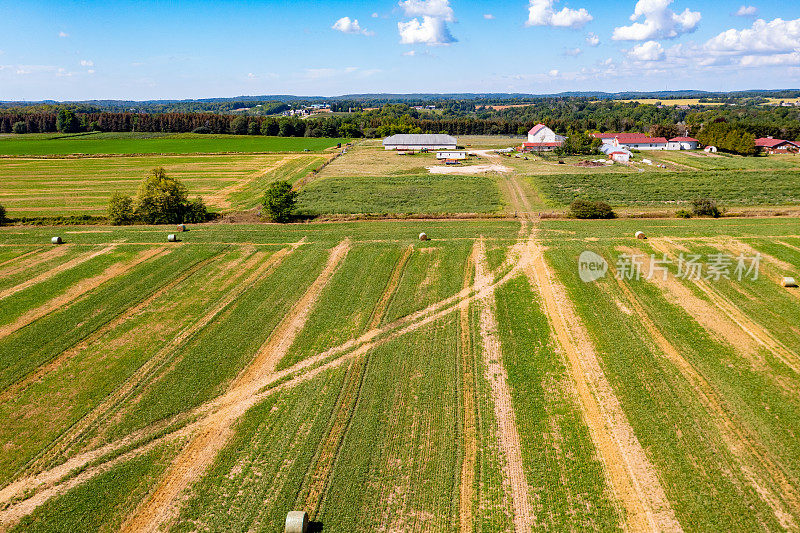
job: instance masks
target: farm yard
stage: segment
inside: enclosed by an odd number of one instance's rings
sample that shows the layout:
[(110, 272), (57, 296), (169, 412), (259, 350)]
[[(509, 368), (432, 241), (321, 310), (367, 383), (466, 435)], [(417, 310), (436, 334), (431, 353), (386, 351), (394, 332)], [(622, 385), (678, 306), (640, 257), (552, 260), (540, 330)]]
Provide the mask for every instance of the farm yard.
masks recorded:
[[(511, 221), (382, 221), (288, 225), (201, 225), (167, 244), (164, 227), (61, 227), (62, 246), (48, 244), (54, 228), (0, 227), (0, 414), (0, 527), (9, 530), (280, 530), (288, 510), (303, 509), (324, 531), (504, 531), (533, 529), (727, 531), (796, 529), (800, 517), (798, 445), (800, 348), (798, 290), (779, 286), (782, 276), (800, 277), (800, 224), (777, 219), (721, 220)], [(730, 258), (728, 278), (680, 276), (679, 257), (699, 255), (712, 263), (716, 253)], [(579, 280), (578, 255), (591, 250), (608, 262), (608, 275), (589, 284)], [(759, 274), (735, 271), (737, 257), (761, 257)]]

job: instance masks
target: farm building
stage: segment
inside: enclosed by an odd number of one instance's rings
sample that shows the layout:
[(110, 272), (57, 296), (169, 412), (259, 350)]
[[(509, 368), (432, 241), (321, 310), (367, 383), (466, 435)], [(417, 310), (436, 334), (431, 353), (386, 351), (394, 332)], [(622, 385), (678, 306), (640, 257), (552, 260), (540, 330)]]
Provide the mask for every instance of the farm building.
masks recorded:
[(451, 150), (449, 151), (438, 151), (436, 155), (437, 159), (442, 160), (463, 160), (467, 159), (468, 155), (467, 150)]
[(449, 135), (441, 134), (397, 134), (383, 139), (383, 145), (385, 150), (417, 151), (423, 150), (455, 150), (457, 147), (457, 139)]
[(632, 155), (630, 151), (623, 147), (613, 146), (615, 145), (605, 143), (599, 147), (599, 150), (607, 156), (610, 160), (621, 163), (627, 163), (630, 159)]
[(596, 133), (592, 136), (601, 140), (603, 144), (609, 144), (621, 148), (643, 150), (667, 150), (669, 143), (665, 137), (652, 137), (648, 135), (635, 133)]
[(697, 150), (700, 144), (699, 140), (689, 137), (677, 137), (669, 139), (668, 143), (667, 150)]
[(524, 143), (521, 148), (523, 152), (538, 151), (550, 151), (563, 145), (566, 138), (556, 134), (549, 128), (542, 124), (536, 124), (528, 133), (528, 141)]
[(777, 139), (770, 137), (760, 138), (755, 140), (755, 145), (761, 152), (771, 154), (789, 154), (787, 153), (797, 154), (800, 150), (800, 143), (785, 140)]

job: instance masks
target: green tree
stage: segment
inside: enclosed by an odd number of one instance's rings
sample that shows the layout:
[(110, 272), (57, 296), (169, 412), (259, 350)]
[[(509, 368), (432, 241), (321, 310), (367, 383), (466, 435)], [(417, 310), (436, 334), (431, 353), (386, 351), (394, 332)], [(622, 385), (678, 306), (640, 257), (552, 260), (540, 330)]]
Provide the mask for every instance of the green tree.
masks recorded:
[(606, 203), (598, 201), (590, 201), (578, 199), (571, 203), (569, 210), (572, 217), (580, 219), (612, 219), (617, 217), (610, 205)]
[(259, 135), (260, 133), (260, 129), (257, 121), (253, 120), (251, 120), (248, 124), (247, 130), (247, 134), (250, 135)]
[(206, 221), (208, 217), (207, 209), (201, 197), (197, 197), (186, 205), (183, 223), (201, 223)]
[(176, 179), (168, 177), (164, 169), (160, 167), (153, 170), (151, 175), (144, 179), (138, 190), (135, 211), (136, 217), (148, 224), (173, 224), (183, 222), (188, 204), (188, 192), (186, 187)]
[(296, 205), (298, 193), (292, 189), (291, 184), (287, 181), (278, 181), (271, 183), (265, 194), (263, 202), (264, 214), (268, 216), (270, 220), (275, 222), (284, 223), (289, 221)]
[(114, 193), (109, 200), (108, 211), (108, 216), (109, 222), (113, 225), (121, 225), (130, 224), (135, 221), (135, 216), (133, 200), (130, 196), (119, 193)]
[(718, 206), (715, 200), (707, 198), (699, 198), (692, 201), (692, 212), (697, 216), (709, 216), (715, 218), (722, 216), (722, 211)]
[(237, 116), (231, 121), (230, 128), (230, 133), (238, 135), (243, 135), (247, 134), (248, 130), (248, 121), (247, 117), (243, 116)]
[(0, 205), (0, 225), (4, 224), (6, 221), (6, 210), (4, 206)]
[(21, 121), (18, 121), (13, 123), (12, 128), (12, 132), (15, 134), (23, 134), (27, 133), (27, 126), (25, 122)]
[(73, 133), (79, 131), (80, 126), (80, 122), (73, 112), (67, 109), (59, 109), (56, 119), (56, 127), (59, 132), (64, 133)]

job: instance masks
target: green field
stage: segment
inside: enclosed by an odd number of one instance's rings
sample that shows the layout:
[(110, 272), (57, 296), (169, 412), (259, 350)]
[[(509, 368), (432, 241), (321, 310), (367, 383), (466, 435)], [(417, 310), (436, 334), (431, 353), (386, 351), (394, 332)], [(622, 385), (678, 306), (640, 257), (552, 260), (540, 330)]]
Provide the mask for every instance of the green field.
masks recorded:
[(25, 155), (36, 156), (81, 154), (182, 154), (236, 152), (250, 153), (323, 151), (346, 141), (342, 139), (277, 137), (228, 135), (137, 133), (85, 133), (83, 134), (54, 134), (0, 135), (0, 155), (19, 156)]
[[(55, 228), (0, 227), (0, 528), (23, 531), (104, 530), (280, 530), (287, 511), (301, 508), (327, 532), (388, 530), (455, 531), (677, 529), (688, 531), (791, 530), (800, 519), (800, 444), (800, 336), (797, 332), (799, 292), (779, 286), (781, 276), (800, 276), (800, 225), (793, 219), (716, 220), (512, 221), (409, 220), (279, 225), (199, 225), (167, 244), (165, 227), (60, 227), (63, 246), (48, 245)], [(695, 280), (677, 275), (680, 255), (701, 255), (706, 268), (718, 253), (761, 257), (759, 274)], [(577, 258), (585, 249), (597, 253), (609, 263), (608, 275), (588, 284), (579, 279)], [(637, 254), (643, 277), (625, 277), (625, 259)], [(654, 257), (667, 267), (668, 278), (645, 276)], [(650, 239), (634, 239), (637, 229)]]

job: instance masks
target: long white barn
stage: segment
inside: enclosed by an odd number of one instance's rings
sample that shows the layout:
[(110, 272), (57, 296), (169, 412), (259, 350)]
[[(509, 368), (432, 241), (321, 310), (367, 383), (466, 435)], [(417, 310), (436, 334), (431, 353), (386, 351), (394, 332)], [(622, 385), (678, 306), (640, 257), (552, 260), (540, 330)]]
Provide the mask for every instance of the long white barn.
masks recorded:
[(410, 151), (431, 150), (455, 150), (457, 147), (457, 139), (449, 135), (441, 134), (397, 134), (383, 139), (383, 145), (385, 150), (406, 150)]

